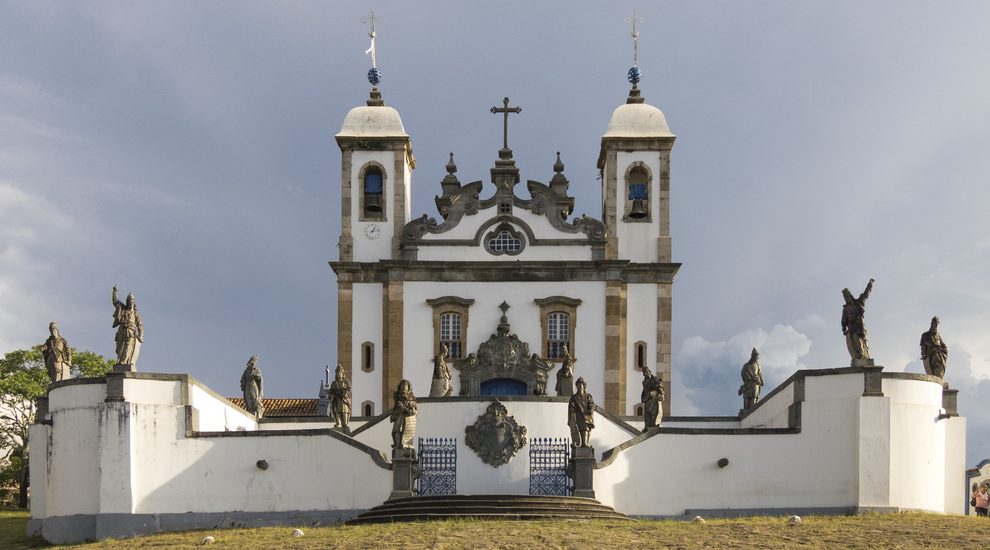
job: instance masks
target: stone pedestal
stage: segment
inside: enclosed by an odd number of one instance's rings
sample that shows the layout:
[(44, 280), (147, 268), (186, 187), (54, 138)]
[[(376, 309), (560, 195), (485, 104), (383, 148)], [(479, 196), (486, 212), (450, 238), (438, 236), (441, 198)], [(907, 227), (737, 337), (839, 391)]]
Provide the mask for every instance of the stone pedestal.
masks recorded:
[(872, 359), (861, 361), (869, 361), (868, 365), (861, 366), (864, 376), (864, 389), (863, 396), (883, 396), (882, 385), (882, 374), (883, 366), (874, 365)]
[(573, 496), (578, 497), (595, 498), (595, 493), (593, 487), (593, 474), (595, 463), (595, 453), (593, 448), (589, 447), (573, 447), (568, 472), (573, 481)]
[(34, 424), (42, 424), (46, 423), (49, 410), (49, 401), (47, 395), (35, 398), (35, 405), (36, 409), (35, 414)]
[(956, 389), (949, 389), (948, 387), (944, 387), (942, 397), (942, 407), (945, 411), (945, 415), (950, 416), (958, 416), (957, 404), (958, 390)]
[(118, 372), (113, 372), (106, 375), (106, 387), (107, 395), (105, 401), (108, 402), (124, 402), (124, 382), (125, 374)]
[(401, 449), (393, 449), (392, 455), (393, 471), (393, 489), (390, 495), (390, 499), (415, 496), (415, 481), (418, 476), (418, 462), (415, 449), (409, 448), (403, 448)]
[(114, 373), (129, 372), (137, 372), (133, 365), (126, 365), (118, 363), (112, 367), (112, 372)]

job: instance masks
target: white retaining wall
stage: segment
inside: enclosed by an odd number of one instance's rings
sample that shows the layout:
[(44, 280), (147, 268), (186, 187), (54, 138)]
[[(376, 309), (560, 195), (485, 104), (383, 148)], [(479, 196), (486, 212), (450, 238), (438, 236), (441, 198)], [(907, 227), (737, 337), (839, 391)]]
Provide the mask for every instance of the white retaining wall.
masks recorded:
[[(176, 375), (130, 374), (123, 377), (123, 401), (107, 400), (107, 384), (93, 380), (58, 384), (50, 391), (48, 423), (31, 426), (32, 526), (51, 541), (60, 542), (174, 529), (230, 524), (232, 516), (275, 522), (346, 519), (389, 498), (392, 474), (384, 457), (390, 456), (391, 424), (386, 420), (368, 426), (351, 438), (329, 431), (325, 422), (266, 423), (262, 431), (252, 417), (189, 377)], [(906, 509), (965, 514), (965, 419), (943, 414), (941, 385), (924, 377), (893, 374), (882, 378), (882, 395), (864, 395), (864, 372), (856, 369), (799, 372), (739, 422), (724, 418), (671, 419), (657, 432), (641, 435), (620, 420), (599, 413), (592, 439), (598, 462), (593, 478), (597, 499), (625, 514), (645, 516), (677, 516), (688, 513), (770, 512), (844, 512)], [(457, 438), (457, 485), (459, 494), (527, 494), (529, 487), (529, 445), (523, 447), (509, 463), (494, 469), (464, 444), (465, 429), (487, 410), (488, 398), (419, 399), (417, 436)], [(552, 398), (516, 397), (502, 400), (510, 415), (527, 428), (527, 438), (568, 438), (566, 401)]]

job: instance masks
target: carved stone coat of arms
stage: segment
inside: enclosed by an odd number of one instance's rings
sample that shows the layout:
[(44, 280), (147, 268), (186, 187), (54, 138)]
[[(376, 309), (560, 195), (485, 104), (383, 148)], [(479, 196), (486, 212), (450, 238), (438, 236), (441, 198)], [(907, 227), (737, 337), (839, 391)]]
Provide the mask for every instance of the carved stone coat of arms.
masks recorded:
[(527, 431), (525, 427), (519, 425), (513, 417), (508, 415), (506, 407), (496, 399), (488, 407), (485, 413), (479, 416), (473, 425), (465, 426), (465, 443), (470, 448), (486, 463), (496, 467), (506, 464), (527, 441), (526, 437)]

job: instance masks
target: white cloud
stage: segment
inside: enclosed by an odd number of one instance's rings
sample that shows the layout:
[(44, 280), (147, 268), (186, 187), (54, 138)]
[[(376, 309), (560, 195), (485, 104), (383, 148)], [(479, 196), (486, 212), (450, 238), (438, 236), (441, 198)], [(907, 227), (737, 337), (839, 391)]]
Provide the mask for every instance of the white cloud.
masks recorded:
[[(731, 414), (736, 412), (740, 405), (736, 392), (740, 383), (740, 369), (748, 359), (753, 348), (759, 350), (768, 390), (782, 381), (796, 370), (809, 368), (800, 361), (810, 352), (812, 342), (810, 338), (790, 325), (778, 325), (772, 327), (769, 332), (761, 328), (752, 329), (739, 333), (724, 341), (710, 342), (699, 336), (687, 338), (674, 358), (675, 379), (681, 379), (684, 394), (675, 394), (673, 404), (679, 412), (693, 409), (703, 414)], [(677, 402), (682, 399), (688, 401), (682, 405)]]

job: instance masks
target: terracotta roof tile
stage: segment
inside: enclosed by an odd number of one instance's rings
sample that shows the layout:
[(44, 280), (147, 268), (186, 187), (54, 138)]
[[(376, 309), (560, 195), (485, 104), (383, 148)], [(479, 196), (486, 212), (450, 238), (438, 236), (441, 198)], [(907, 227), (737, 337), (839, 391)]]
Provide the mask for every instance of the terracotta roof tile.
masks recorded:
[[(316, 411), (319, 399), (313, 398), (263, 398), (262, 402), (265, 409), (264, 414), (265, 417), (296, 417), (317, 416)], [(238, 407), (244, 408), (244, 398), (228, 398), (228, 400)]]

